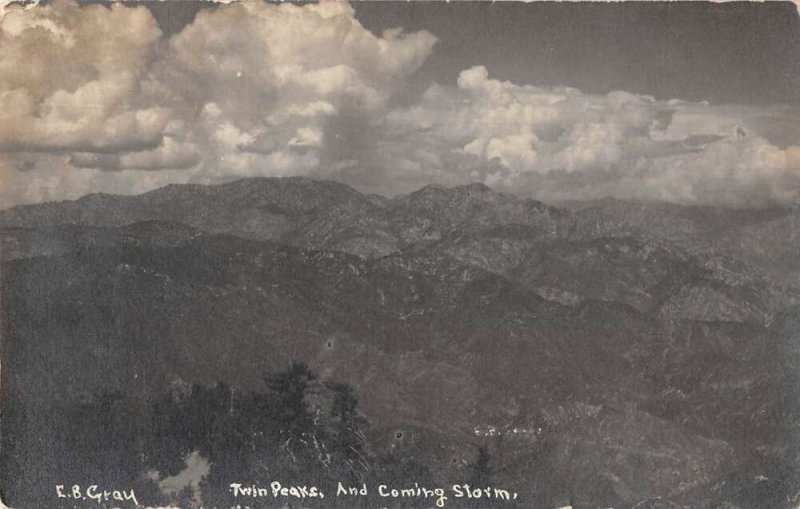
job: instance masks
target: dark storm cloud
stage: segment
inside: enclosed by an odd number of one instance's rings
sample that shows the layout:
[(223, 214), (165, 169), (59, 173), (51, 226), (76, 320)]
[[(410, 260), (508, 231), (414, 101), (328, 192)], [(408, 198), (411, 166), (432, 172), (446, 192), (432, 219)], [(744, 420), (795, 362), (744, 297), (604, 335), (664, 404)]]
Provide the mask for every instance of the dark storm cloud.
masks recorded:
[(200, 156), (193, 146), (177, 143), (167, 137), (162, 144), (150, 150), (134, 152), (110, 153), (82, 152), (73, 152), (69, 158), (69, 164), (77, 168), (88, 168), (108, 171), (131, 170), (155, 171), (173, 169), (182, 170), (194, 167), (200, 160)]

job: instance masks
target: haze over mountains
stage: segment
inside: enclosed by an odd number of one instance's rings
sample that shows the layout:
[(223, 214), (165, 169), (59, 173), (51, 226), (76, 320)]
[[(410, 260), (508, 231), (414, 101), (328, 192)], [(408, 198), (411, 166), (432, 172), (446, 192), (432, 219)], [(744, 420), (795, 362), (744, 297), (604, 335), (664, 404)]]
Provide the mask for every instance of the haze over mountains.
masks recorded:
[[(78, 200), (17, 207), (0, 212), (0, 252), (3, 262), (3, 392), (46, 416), (47, 402), (80, 402), (103, 390), (123, 391), (133, 402), (155, 399), (179, 382), (226, 383), (244, 390), (258, 390), (264, 370), (278, 370), (292, 361), (303, 361), (322, 378), (353, 385), (375, 450), (401, 452), (419, 459), (443, 480), (460, 479), (476, 445), (486, 445), (499, 466), (496, 483), (513, 487), (532, 508), (569, 501), (577, 507), (795, 507), (800, 499), (797, 401), (800, 317), (800, 209), (789, 207), (753, 210), (710, 208), (603, 200), (560, 207), (497, 192), (479, 183), (453, 188), (431, 186), (392, 199), (361, 193), (343, 184), (299, 178), (258, 178), (214, 186), (172, 185), (137, 196), (91, 194)], [(21, 478), (8, 494), (24, 499), (20, 489), (35, 482)], [(28, 424), (22, 443), (36, 440), (38, 425)]]

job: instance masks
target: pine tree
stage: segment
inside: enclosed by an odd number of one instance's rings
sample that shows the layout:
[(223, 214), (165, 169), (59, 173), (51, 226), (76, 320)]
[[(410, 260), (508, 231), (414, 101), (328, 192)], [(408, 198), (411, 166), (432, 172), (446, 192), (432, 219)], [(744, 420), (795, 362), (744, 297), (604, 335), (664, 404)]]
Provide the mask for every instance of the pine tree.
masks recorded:
[(490, 486), (493, 473), (491, 465), (491, 458), (486, 446), (480, 446), (478, 449), (478, 453), (476, 461), (471, 467), (471, 474), (469, 480), (469, 484), (474, 487), (479, 488)]
[(264, 381), (272, 397), (272, 411), (269, 417), (271, 425), (285, 445), (295, 442), (301, 442), (306, 443), (314, 431), (314, 420), (306, 399), (311, 383), (316, 379), (316, 375), (310, 371), (306, 364), (298, 362), (292, 362), (287, 371), (266, 375)]
[(327, 385), (334, 395), (331, 412), (331, 430), (329, 444), (331, 455), (336, 463), (353, 482), (363, 480), (368, 468), (366, 457), (366, 438), (361, 428), (365, 425), (365, 421), (356, 411), (358, 399), (352, 386), (345, 384), (332, 383)]
[[(491, 487), (494, 473), (491, 464), (491, 456), (486, 446), (480, 446), (477, 453), (477, 457), (475, 461), (470, 467), (471, 472), (467, 483), (473, 488), (477, 488), (481, 489)], [(467, 507), (486, 509), (496, 506), (496, 502), (482, 499), (478, 500), (472, 500), (467, 502)]]

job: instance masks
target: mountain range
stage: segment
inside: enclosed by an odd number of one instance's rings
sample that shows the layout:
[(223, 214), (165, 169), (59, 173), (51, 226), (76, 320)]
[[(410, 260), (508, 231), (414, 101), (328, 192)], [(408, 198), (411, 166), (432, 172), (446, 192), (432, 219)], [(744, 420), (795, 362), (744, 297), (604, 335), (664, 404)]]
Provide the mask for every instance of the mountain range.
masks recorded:
[[(748, 210), (606, 200), (557, 206), (494, 191), (480, 183), (451, 188), (431, 186), (394, 198), (364, 194), (340, 183), (297, 178), (258, 178), (217, 185), (172, 185), (136, 196), (93, 194), (77, 200), (15, 207), (0, 212), (3, 397), (47, 416), (47, 404), (84, 401), (100, 391), (123, 391), (133, 402), (155, 399), (178, 383), (225, 383), (243, 390), (259, 389), (262, 373), (302, 360), (323, 379), (345, 382), (355, 387), (375, 450), (412, 455), (448, 481), (460, 479), (476, 445), (490, 448), (498, 480), (536, 508), (568, 501), (575, 507), (796, 507), (800, 502), (799, 389), (800, 383), (800, 209), (790, 207)], [(21, 431), (23, 443), (33, 443), (41, 433), (37, 423)], [(31, 481), (18, 479), (7, 488), (9, 500)]]

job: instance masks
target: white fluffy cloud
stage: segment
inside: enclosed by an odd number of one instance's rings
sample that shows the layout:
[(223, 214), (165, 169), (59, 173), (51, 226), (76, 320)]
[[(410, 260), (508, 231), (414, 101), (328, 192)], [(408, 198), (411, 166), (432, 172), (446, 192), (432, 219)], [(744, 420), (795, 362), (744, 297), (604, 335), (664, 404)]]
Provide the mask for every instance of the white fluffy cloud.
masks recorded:
[[(155, 151), (163, 144), (164, 130), (170, 120), (171, 112), (160, 104), (141, 100), (140, 82), (145, 79), (161, 32), (147, 9), (143, 7), (129, 8), (120, 5), (79, 7), (71, 1), (57, 1), (49, 5), (5, 13), (0, 22), (0, 173), (0, 205), (69, 197), (96, 190), (99, 179), (95, 173), (76, 170), (69, 165), (67, 154), (75, 152), (117, 158), (117, 154)], [(136, 188), (139, 184), (129, 179), (124, 187)]]
[(146, 8), (126, 8), (115, 4), (108, 8), (98, 5), (81, 8), (72, 3), (58, 1), (51, 5), (8, 14), (0, 20), (0, 102), (0, 147), (9, 151), (21, 150), (38, 151), (82, 149), (94, 151), (114, 151), (130, 147), (155, 146), (160, 142), (161, 133), (170, 113), (157, 105), (137, 105), (133, 103), (141, 79), (146, 71), (153, 46), (162, 34)]
[(313, 174), (327, 176), (320, 163), (337, 117), (372, 119), (384, 115), (388, 100), (426, 59), (437, 39), (426, 31), (408, 34), (392, 29), (377, 37), (360, 25), (348, 3), (334, 2), (302, 6), (269, 4), (254, 0), (202, 11), (184, 30), (165, 41), (148, 9), (118, 5), (81, 7), (67, 0), (4, 16), (0, 28), (0, 204), (76, 197), (91, 191), (136, 191), (168, 181), (212, 181), (240, 176)]
[(778, 146), (759, 133), (774, 133), (774, 125), (787, 116), (775, 110), (738, 107), (720, 107), (681, 101), (658, 101), (651, 97), (616, 91), (603, 96), (586, 94), (574, 89), (524, 86), (492, 79), (484, 67), (478, 66), (462, 71), (455, 87), (432, 86), (417, 105), (389, 112), (384, 166), (396, 165), (437, 176), (446, 182), (474, 180), (548, 200), (592, 199), (606, 196), (729, 205), (754, 205), (794, 201), (800, 198), (800, 147), (793, 144)]
[(239, 5), (200, 12), (193, 23), (169, 41), (169, 49), (159, 69), (159, 78), (177, 99), (176, 107), (190, 116), (198, 113), (199, 138), (207, 150), (207, 164), (199, 174), (209, 179), (234, 174), (242, 176), (261, 175), (328, 174), (319, 165), (329, 137), (337, 134), (330, 132), (331, 119), (338, 117), (372, 117), (382, 115), (390, 98), (428, 56), (437, 39), (427, 32), (405, 34), (399, 30), (391, 30), (377, 37), (361, 26), (349, 5), (341, 2), (331, 2), (301, 7), (289, 4), (273, 5), (260, 2), (246, 2)]
[(4, 15), (0, 26), (0, 205), (77, 197), (92, 191), (136, 193), (172, 182), (211, 182), (254, 175), (304, 175), (342, 180), (367, 190), (389, 193), (406, 192), (432, 182), (450, 185), (474, 181), (547, 200), (615, 197), (733, 205), (796, 202), (800, 188), (800, 113), (795, 109), (708, 105), (677, 100), (665, 101), (620, 91), (594, 96), (568, 87), (535, 87), (496, 80), (482, 65), (463, 70), (453, 84), (433, 85), (420, 97), (399, 109), (394, 99), (435, 48), (436, 37), (428, 32), (405, 33), (397, 28), (377, 36), (362, 27), (348, 3), (328, 2), (312, 5), (270, 4), (255, 0), (201, 10), (190, 25), (166, 39), (146, 7), (80, 6), (70, 0), (61, 1)]

